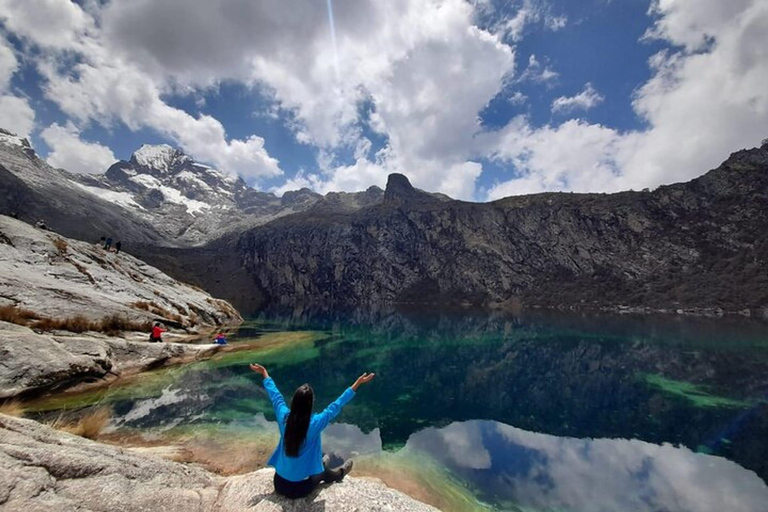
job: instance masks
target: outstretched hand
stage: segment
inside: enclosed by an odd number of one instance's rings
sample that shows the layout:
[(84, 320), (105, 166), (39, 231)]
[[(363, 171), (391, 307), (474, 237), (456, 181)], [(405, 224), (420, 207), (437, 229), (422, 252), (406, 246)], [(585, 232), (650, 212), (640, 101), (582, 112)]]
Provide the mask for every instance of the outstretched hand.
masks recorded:
[(352, 386), (351, 386), (354, 391), (357, 391), (358, 387), (362, 384), (368, 383), (375, 377), (375, 373), (364, 372), (362, 375), (361, 374)]
[(250, 365), (250, 369), (255, 372), (261, 374), (263, 378), (265, 378), (269, 377), (267, 370), (265, 367), (257, 363), (253, 363), (251, 364)]

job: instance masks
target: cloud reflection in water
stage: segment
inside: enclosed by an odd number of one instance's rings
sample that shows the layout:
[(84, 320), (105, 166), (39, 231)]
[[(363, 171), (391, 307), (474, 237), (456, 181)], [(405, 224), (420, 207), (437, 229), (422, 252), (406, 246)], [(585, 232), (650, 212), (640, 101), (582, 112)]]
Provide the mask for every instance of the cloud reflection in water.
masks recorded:
[(453, 423), (443, 428), (428, 428), (412, 435), (406, 446), (410, 449), (425, 452), (474, 486), (481, 494), (480, 499), (496, 504), (513, 502), (517, 505), (547, 510), (565, 510), (599, 512), (636, 511), (755, 512), (768, 511), (768, 486), (754, 473), (728, 460), (669, 445), (656, 445), (637, 440), (615, 439), (587, 439), (565, 438), (529, 432), (497, 422), (480, 420)]

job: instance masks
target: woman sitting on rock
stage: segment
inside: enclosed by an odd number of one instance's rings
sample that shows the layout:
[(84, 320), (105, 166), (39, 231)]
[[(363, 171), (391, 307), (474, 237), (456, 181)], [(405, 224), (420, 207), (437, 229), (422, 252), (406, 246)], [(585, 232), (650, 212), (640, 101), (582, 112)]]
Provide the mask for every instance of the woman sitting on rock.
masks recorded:
[(302, 385), (295, 391), (289, 409), (275, 383), (269, 376), (266, 368), (258, 364), (251, 364), (250, 368), (264, 377), (263, 384), (273, 405), (280, 432), (280, 440), (275, 451), (270, 458), (268, 464), (275, 467), (274, 485), (277, 493), (292, 499), (308, 496), (322, 481), (330, 483), (341, 481), (351, 469), (352, 461), (348, 460), (340, 468), (328, 469), (329, 458), (322, 456), (321, 434), (324, 429), (340, 412), (343, 406), (353, 398), (357, 389), (360, 385), (371, 381), (376, 374), (364, 373), (335, 401), (319, 414), (312, 414), (314, 395), (312, 388), (307, 384)]

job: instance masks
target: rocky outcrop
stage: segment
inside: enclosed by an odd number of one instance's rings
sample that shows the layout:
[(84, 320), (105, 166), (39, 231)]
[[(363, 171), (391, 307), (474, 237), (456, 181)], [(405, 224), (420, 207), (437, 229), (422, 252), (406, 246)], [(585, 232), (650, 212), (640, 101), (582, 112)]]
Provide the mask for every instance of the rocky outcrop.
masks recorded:
[(215, 327), (240, 323), (242, 319), (236, 310), (225, 301), (213, 298), (201, 290), (174, 280), (167, 275), (124, 252), (118, 254), (106, 251), (101, 246), (64, 238), (51, 232), (8, 217), (0, 216), (0, 357), (0, 398), (41, 393), (107, 377), (150, 368), (171, 362), (207, 356), (218, 349), (212, 345), (191, 345), (175, 343), (148, 343), (147, 327), (158, 320), (173, 331), (166, 334), (166, 341), (179, 340), (192, 334), (200, 334)]
[(236, 477), (222, 478), (196, 467), (144, 456), (116, 447), (104, 445), (55, 430), (32, 421), (0, 415), (0, 509), (49, 512), (79, 510), (104, 511), (122, 510), (126, 512), (156, 510), (187, 512), (192, 510), (201, 512), (262, 511), (267, 512), (318, 510), (345, 512), (359, 510), (376, 511), (427, 512), (436, 510), (387, 487), (378, 481), (348, 477), (341, 483), (322, 487), (306, 499), (291, 501), (274, 494), (272, 484), (273, 471), (267, 469)]
[[(201, 290), (177, 281), (162, 272), (125, 252), (117, 254), (106, 251), (99, 245), (68, 239), (9, 217), (0, 216), (0, 306), (12, 305), (31, 311), (40, 318), (63, 319), (80, 315), (89, 320), (98, 320), (116, 314), (132, 322), (161, 321), (173, 327), (193, 332), (205, 327), (237, 323), (241, 321), (239, 314), (226, 301), (215, 299)], [(130, 246), (123, 245), (123, 250), (130, 250)]]
[(77, 335), (63, 331), (46, 334), (39, 334), (26, 327), (0, 321), (0, 399), (36, 394), (64, 388), (77, 384), (152, 368), (175, 361), (191, 360), (212, 355), (220, 348), (216, 345), (196, 345), (176, 343), (146, 343), (146, 335), (136, 334), (127, 339), (93, 333)]
[[(412, 188), (404, 176), (392, 175), (381, 204), (348, 213), (328, 215), (310, 212), (293, 215), (212, 244), (203, 249), (178, 254), (184, 273), (206, 287), (213, 286), (208, 262), (216, 260), (224, 268), (245, 266), (265, 303), (318, 302), (352, 304), (395, 303), (466, 303), (487, 305), (519, 302), (529, 306), (605, 308), (620, 305), (672, 310), (691, 308), (759, 313), (768, 305), (768, 244), (763, 234), (768, 228), (768, 147), (737, 152), (718, 168), (691, 182), (661, 187), (653, 191), (594, 194), (551, 193), (513, 197), (485, 204), (438, 200)], [(229, 283), (222, 296), (236, 298), (238, 283)]]

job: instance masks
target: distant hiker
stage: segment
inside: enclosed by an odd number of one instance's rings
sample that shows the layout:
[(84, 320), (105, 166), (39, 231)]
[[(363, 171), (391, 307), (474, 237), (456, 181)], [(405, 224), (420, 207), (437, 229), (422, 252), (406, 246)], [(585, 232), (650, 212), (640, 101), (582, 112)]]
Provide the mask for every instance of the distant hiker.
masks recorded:
[(106, 237), (102, 236), (99, 241), (98, 244), (99, 247), (103, 247), (105, 245), (106, 241)]
[(119, 254), (119, 253), (121, 249), (122, 245), (121, 241), (118, 241), (115, 245), (115, 254)]
[(18, 213), (16, 212), (12, 212), (10, 215), (12, 218), (17, 219), (19, 218)]
[(37, 228), (45, 230), (49, 230), (48, 229), (46, 222), (43, 220), (41, 219), (37, 221), (36, 226)]
[(162, 342), (162, 336), (161, 336), (163, 332), (167, 332), (167, 329), (162, 329), (160, 322), (156, 322), (152, 329), (149, 341), (152, 342)]
[(214, 340), (214, 343), (220, 345), (226, 345), (227, 341), (223, 333), (218, 333)]
[(111, 237), (108, 237), (104, 245), (104, 250), (105, 250), (109, 251), (111, 247), (113, 240)]
[(376, 374), (365, 372), (335, 401), (319, 414), (312, 414), (314, 395), (312, 388), (307, 384), (303, 384), (294, 393), (289, 410), (282, 395), (264, 367), (256, 363), (249, 365), (253, 371), (262, 375), (264, 379), (263, 384), (268, 394), (273, 406), (280, 432), (280, 442), (267, 463), (275, 468), (274, 484), (276, 492), (291, 499), (306, 497), (322, 482), (332, 483), (341, 481), (350, 471), (353, 464), (351, 460), (346, 461), (340, 468), (329, 469), (330, 458), (322, 455), (321, 434), (327, 425), (340, 413), (343, 406), (353, 398), (358, 387), (372, 380)]

